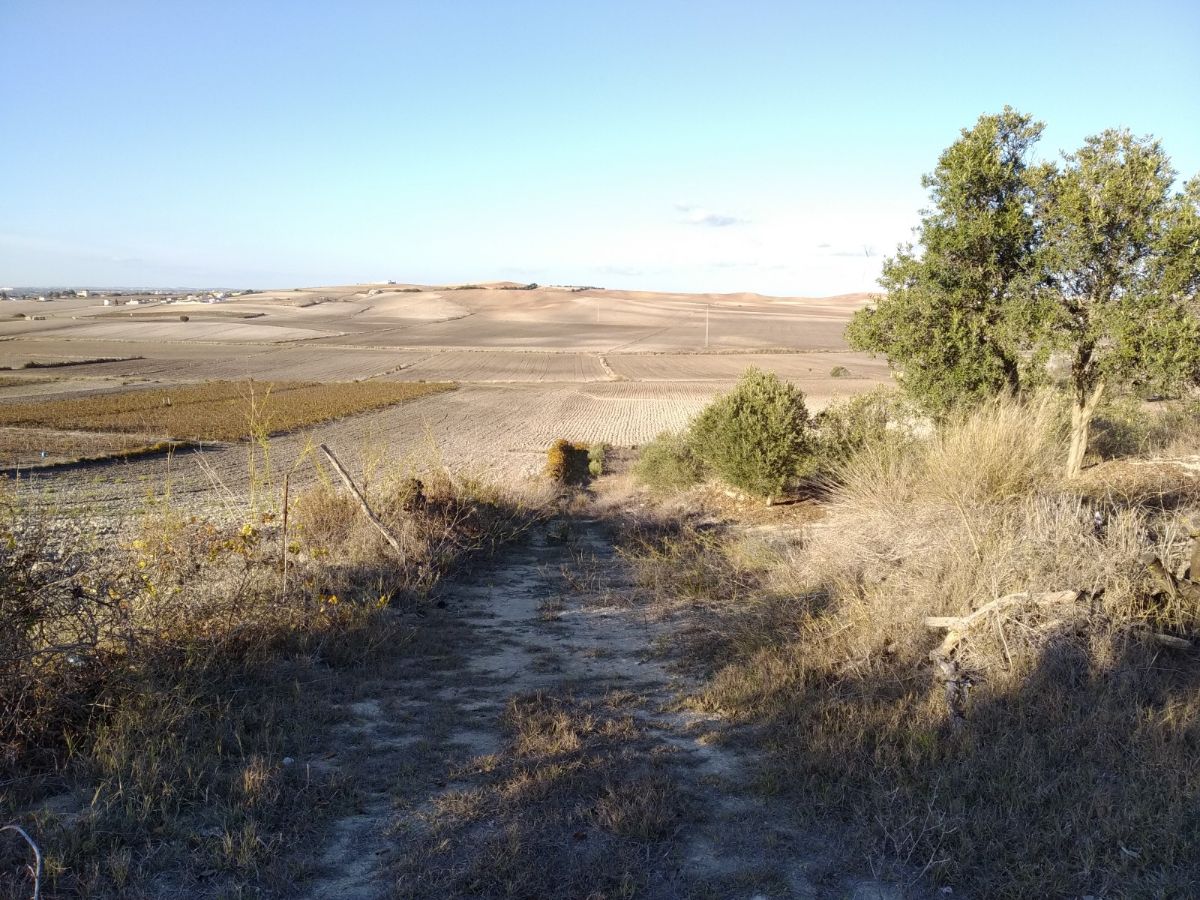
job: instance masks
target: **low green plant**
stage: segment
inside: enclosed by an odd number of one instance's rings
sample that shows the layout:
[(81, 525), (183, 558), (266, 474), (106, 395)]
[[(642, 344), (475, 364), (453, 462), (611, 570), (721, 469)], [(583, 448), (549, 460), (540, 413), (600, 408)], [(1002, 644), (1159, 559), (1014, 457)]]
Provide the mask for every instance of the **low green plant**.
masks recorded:
[(604, 471), (605, 458), (610, 446), (604, 443), (597, 443), (588, 446), (588, 473), (593, 477), (598, 477), (602, 475)]
[(735, 487), (769, 499), (782, 493), (793, 480), (812, 471), (815, 463), (813, 432), (803, 392), (774, 374), (753, 367), (746, 370), (732, 391), (719, 397), (703, 410), (690, 428), (690, 442), (696, 454), (723, 480)]
[(697, 484), (704, 476), (704, 467), (684, 433), (664, 432), (643, 448), (632, 470), (636, 480), (658, 493), (667, 493), (684, 490)]
[(842, 378), (849, 377), (852, 373), (847, 367), (840, 365), (835, 365), (830, 372), (830, 376), (834, 378)]

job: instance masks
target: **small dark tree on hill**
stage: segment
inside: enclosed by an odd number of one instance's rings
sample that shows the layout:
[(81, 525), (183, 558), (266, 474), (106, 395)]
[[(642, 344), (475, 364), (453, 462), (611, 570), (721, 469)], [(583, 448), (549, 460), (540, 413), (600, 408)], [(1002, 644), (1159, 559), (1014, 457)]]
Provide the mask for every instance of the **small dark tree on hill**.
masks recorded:
[(732, 391), (716, 399), (700, 414), (691, 427), (689, 440), (697, 456), (728, 484), (770, 499), (782, 493), (793, 478), (804, 474), (811, 468), (813, 447), (811, 425), (803, 392), (774, 374), (750, 367), (743, 375)]

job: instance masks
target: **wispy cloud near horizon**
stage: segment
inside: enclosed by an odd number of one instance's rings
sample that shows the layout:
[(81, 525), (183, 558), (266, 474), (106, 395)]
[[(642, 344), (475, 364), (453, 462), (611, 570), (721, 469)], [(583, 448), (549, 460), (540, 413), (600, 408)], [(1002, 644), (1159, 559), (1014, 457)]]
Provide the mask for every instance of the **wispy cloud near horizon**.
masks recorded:
[(676, 204), (675, 209), (684, 215), (685, 224), (716, 228), (721, 228), (743, 224), (748, 224), (748, 220), (737, 216), (712, 211), (704, 207), (688, 204)]

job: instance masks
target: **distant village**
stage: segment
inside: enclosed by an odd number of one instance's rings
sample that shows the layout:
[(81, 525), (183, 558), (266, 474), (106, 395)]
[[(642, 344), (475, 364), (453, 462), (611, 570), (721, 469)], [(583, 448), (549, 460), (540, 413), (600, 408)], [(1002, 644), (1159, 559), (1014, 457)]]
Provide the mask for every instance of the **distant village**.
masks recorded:
[(0, 288), (0, 300), (13, 300), (47, 302), (66, 299), (91, 298), (102, 300), (102, 306), (137, 306), (145, 304), (220, 303), (227, 299), (254, 293), (250, 290), (208, 290), (188, 293), (157, 290), (147, 291), (123, 290), (67, 289), (48, 290), (25, 288)]

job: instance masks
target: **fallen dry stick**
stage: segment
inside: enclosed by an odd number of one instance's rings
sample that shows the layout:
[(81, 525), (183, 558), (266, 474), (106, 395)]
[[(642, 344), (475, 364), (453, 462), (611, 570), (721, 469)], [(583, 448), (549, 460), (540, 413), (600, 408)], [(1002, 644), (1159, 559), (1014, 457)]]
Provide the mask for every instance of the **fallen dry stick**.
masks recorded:
[(1008, 595), (993, 600), (966, 616), (958, 617), (926, 617), (925, 624), (930, 629), (949, 629), (947, 634), (937, 649), (930, 653), (930, 659), (935, 663), (935, 680), (939, 678), (943, 682), (951, 726), (957, 730), (965, 725), (965, 716), (968, 693), (974, 682), (969, 673), (964, 673), (955, 657), (954, 652), (970, 628), (995, 613), (1011, 607), (1027, 604), (1047, 605), (1074, 602), (1080, 594), (1076, 591), (1060, 591), (1039, 594), (1023, 593)]
[(350, 476), (328, 447), (324, 444), (320, 444), (319, 448), (341, 478), (364, 514), (401, 558), (403, 561), (404, 553), (399, 542), (388, 530), (379, 518), (373, 513), (362, 494), (355, 484)]
[(969, 628), (992, 614), (1011, 607), (1032, 603), (1040, 605), (1047, 605), (1072, 602), (1078, 598), (1079, 591), (1058, 591), (1036, 594), (1025, 592), (1003, 596), (989, 602), (977, 610), (964, 617), (926, 617), (925, 626), (932, 629), (948, 629), (948, 633), (939, 648), (931, 654), (931, 658), (947, 657), (962, 639)]

